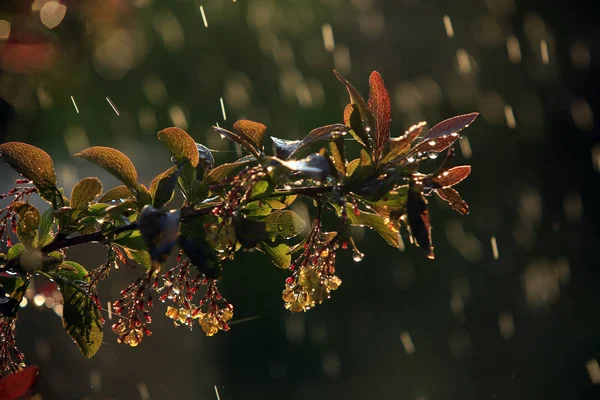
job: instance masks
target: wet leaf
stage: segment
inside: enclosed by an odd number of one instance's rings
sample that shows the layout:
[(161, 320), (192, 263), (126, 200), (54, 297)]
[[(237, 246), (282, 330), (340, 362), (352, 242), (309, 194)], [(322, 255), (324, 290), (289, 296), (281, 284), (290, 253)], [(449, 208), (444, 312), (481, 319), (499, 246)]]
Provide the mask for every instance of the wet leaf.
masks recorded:
[(411, 233), (417, 243), (427, 254), (428, 258), (433, 259), (434, 255), (431, 236), (431, 228), (429, 214), (427, 208), (427, 201), (422, 194), (422, 193), (411, 188), (408, 193), (407, 206), (407, 218)]
[(48, 244), (52, 241), (54, 236), (52, 231), (52, 227), (54, 223), (54, 215), (52, 214), (53, 208), (49, 208), (41, 215), (40, 220), (38, 234), (38, 240), (37, 247), (42, 247)]
[(261, 220), (266, 224), (265, 229), (268, 234), (272, 236), (277, 235), (284, 239), (290, 239), (298, 235), (305, 229), (306, 225), (305, 221), (297, 214), (290, 210), (278, 210), (280, 211), (275, 211)]
[(237, 162), (235, 163), (226, 163), (219, 166), (210, 171), (204, 178), (203, 182), (208, 184), (213, 183), (218, 183), (235, 172), (237, 172), (247, 165), (249, 162)]
[(39, 368), (34, 366), (29, 366), (19, 371), (15, 372), (0, 379), (0, 399), (7, 400), (17, 400), (27, 395), (37, 381), (39, 376)]
[(344, 136), (349, 132), (349, 128), (345, 125), (341, 124), (333, 124), (314, 129), (302, 140), (300, 144), (290, 155), (290, 157), (292, 156), (301, 149), (304, 148), (313, 143), (321, 141), (330, 141), (335, 140)]
[(412, 125), (403, 135), (397, 138), (391, 138), (388, 143), (388, 147), (382, 160), (383, 163), (389, 163), (397, 160), (407, 154), (411, 148), (411, 144), (420, 134), (426, 124), (425, 122), (421, 122), (418, 124)]
[(78, 182), (72, 189), (70, 203), (70, 207), (76, 209), (85, 209), (95, 198), (101, 194), (102, 190), (102, 185), (99, 179), (90, 177), (91, 178), (85, 178)]
[(270, 257), (272, 262), (280, 269), (288, 269), (291, 263), (290, 247), (285, 244), (279, 244), (275, 246), (272, 246), (264, 242), (260, 243), (260, 248), (264, 253)]
[(345, 153), (344, 142), (344, 138), (339, 138), (329, 143), (330, 156), (331, 160), (339, 175), (343, 177), (346, 176), (347, 170), (347, 162)]
[(181, 129), (176, 127), (170, 127), (160, 131), (158, 134), (158, 139), (163, 142), (179, 164), (188, 161), (194, 168), (198, 166), (199, 160), (199, 152), (195, 142), (188, 133)]
[(233, 220), (233, 224), (237, 241), (245, 248), (253, 248), (264, 240), (266, 231), (266, 224), (262, 221), (247, 217), (243, 214), (240, 213), (235, 215)]
[(370, 151), (372, 146), (370, 134), (376, 126), (375, 118), (369, 109), (367, 104), (354, 87), (340, 74), (334, 70), (334, 73), (338, 79), (345, 85), (349, 94), (353, 110), (350, 115), (349, 122), (353, 134), (359, 143), (365, 147)]
[(301, 145), (302, 141), (298, 140), (291, 140), (281, 139), (271, 136), (271, 140), (273, 141), (273, 146), (274, 152), (277, 158), (284, 160), (288, 159), (291, 154), (295, 152), (297, 148)]
[(196, 146), (199, 156), (199, 160), (196, 173), (196, 179), (200, 180), (210, 171), (214, 168), (215, 161), (213, 156), (210, 150), (205, 146), (196, 142)]
[(459, 166), (451, 168), (441, 173), (432, 179), (440, 188), (447, 188), (455, 185), (467, 178), (471, 171), (471, 166), (466, 165), (464, 166)]
[(154, 178), (150, 186), (150, 192), (152, 199), (152, 205), (156, 208), (160, 208), (169, 202), (173, 198), (175, 186), (176, 187), (179, 175), (179, 170), (176, 165)]
[(95, 146), (84, 150), (79, 153), (75, 154), (75, 156), (85, 159), (103, 168), (123, 182), (126, 185), (134, 191), (138, 189), (138, 174), (131, 160), (123, 153), (113, 148), (99, 146)]
[(439, 153), (443, 151), (452, 145), (458, 138), (458, 136), (448, 135), (440, 137), (436, 139), (424, 140), (422, 141), (412, 148), (407, 157), (411, 155), (414, 156), (418, 156), (420, 152), (425, 155), (432, 153)]
[(375, 117), (376, 127), (373, 137), (373, 158), (377, 163), (390, 137), (391, 111), (391, 103), (390, 98), (382, 77), (377, 71), (373, 71), (369, 80), (370, 89), (368, 103), (368, 107)]
[[(383, 218), (377, 214), (365, 212), (360, 209), (357, 216), (353, 204), (346, 204), (346, 211), (348, 219), (353, 226), (365, 226), (374, 230), (393, 247), (398, 248), (400, 247), (400, 238), (398, 230), (390, 223), (385, 223)], [(341, 208), (338, 204), (332, 203), (333, 206), (339, 216), (341, 216)]]
[(469, 209), (468, 205), (462, 198), (458, 192), (454, 188), (448, 188), (435, 189), (436, 194), (443, 200), (447, 202), (453, 209), (461, 214), (466, 215), (469, 213)]
[[(3, 291), (4, 291), (3, 296), (0, 296), (0, 304), (2, 304), (3, 297), (8, 299), (8, 297), (13, 298), (17, 290), (24, 291), (23, 286), (24, 284), (29, 283), (18, 276), (0, 276), (0, 285)], [(4, 312), (0, 314), (5, 316), (9, 316), (10, 312), (8, 314)], [(11, 311), (9, 310), (3, 310), (6, 311)]]
[(443, 121), (437, 124), (428, 131), (423, 138), (423, 140), (428, 140), (435, 139), (442, 136), (449, 135), (457, 136), (460, 131), (467, 127), (476, 119), (479, 114), (477, 112), (468, 114), (456, 116), (452, 118)]
[(85, 358), (91, 358), (98, 350), (102, 342), (103, 333), (102, 330), (102, 318), (99, 310), (95, 302), (82, 288), (81, 284), (89, 281), (85, 268), (76, 262), (65, 261), (52, 273), (63, 295), (63, 323), (66, 330), (71, 336), (80, 349)]
[(408, 184), (391, 190), (379, 200), (375, 201), (363, 198), (358, 198), (363, 202), (376, 212), (376, 213), (384, 218), (392, 219), (399, 218), (403, 213), (406, 207), (408, 192)]
[(16, 202), (11, 205), (11, 209), (18, 214), (18, 221), (16, 233), (20, 241), (27, 247), (31, 247), (38, 232), (37, 232), (40, 222), (40, 213), (35, 207), (28, 203)]
[(134, 194), (130, 188), (125, 185), (121, 185), (111, 189), (105, 193), (98, 199), (98, 203), (110, 203), (114, 201), (123, 201), (129, 199), (134, 199)]
[(17, 142), (9, 142), (0, 145), (0, 154), (11, 167), (24, 177), (29, 180), (40, 190), (40, 194), (47, 200), (52, 201), (55, 194), (57, 181), (52, 160), (48, 154), (42, 150), (34, 146), (25, 143)]

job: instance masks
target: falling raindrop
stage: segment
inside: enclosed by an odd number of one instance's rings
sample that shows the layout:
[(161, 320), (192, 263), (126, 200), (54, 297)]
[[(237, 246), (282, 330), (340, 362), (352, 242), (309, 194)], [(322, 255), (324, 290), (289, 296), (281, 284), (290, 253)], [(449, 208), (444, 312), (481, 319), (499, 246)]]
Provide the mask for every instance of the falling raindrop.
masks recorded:
[(365, 255), (356, 249), (354, 249), (353, 252), (353, 260), (358, 263), (362, 261)]

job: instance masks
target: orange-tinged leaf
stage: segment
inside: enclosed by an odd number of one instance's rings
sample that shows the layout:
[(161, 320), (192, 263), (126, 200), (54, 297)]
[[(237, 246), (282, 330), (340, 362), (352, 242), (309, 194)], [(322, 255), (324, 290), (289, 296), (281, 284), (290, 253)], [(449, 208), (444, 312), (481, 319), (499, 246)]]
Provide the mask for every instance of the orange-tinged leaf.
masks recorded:
[[(52, 160), (48, 154), (42, 150), (34, 146), (25, 143), (17, 142), (9, 142), (0, 145), (0, 154), (10, 166), (27, 179), (32, 181), (35, 186), (39, 189), (42, 195), (50, 189), (52, 189), (56, 186), (57, 182)], [(44, 196), (44, 199), (51, 200)]]
[(352, 113), (353, 109), (352, 104), (348, 104), (344, 109), (343, 116), (343, 120), (345, 125), (349, 126), (350, 122), (350, 117)]
[(174, 157), (176, 158), (177, 162), (181, 162), (184, 160), (188, 160), (193, 167), (197, 166), (199, 162), (199, 156), (198, 149), (195, 142), (188, 133), (181, 129), (176, 127), (170, 127), (160, 131), (158, 134), (158, 138), (164, 143)]
[(463, 166), (459, 166), (451, 168), (443, 172), (438, 175), (433, 179), (440, 187), (445, 188), (453, 186), (457, 184), (466, 178), (470, 174), (471, 170), (471, 166), (467, 165)]
[(230, 174), (242, 168), (248, 164), (247, 160), (246, 161), (239, 162), (229, 163), (223, 164), (213, 169), (207, 174), (203, 180), (203, 182), (208, 184), (215, 183), (219, 182), (225, 178)]
[(390, 98), (382, 77), (377, 71), (373, 71), (369, 80), (370, 89), (368, 103), (368, 107), (375, 117), (376, 127), (375, 131), (372, 135), (374, 139), (373, 150), (375, 161), (379, 160), (385, 146), (390, 137), (391, 111), (391, 103)]
[(126, 185), (134, 190), (138, 189), (138, 174), (131, 160), (123, 153), (113, 148), (100, 146), (95, 146), (84, 150), (79, 153), (75, 154), (75, 156), (85, 159), (103, 168), (119, 179)]
[(248, 120), (240, 120), (233, 124), (234, 131), (251, 143), (261, 154), (263, 150), (263, 140), (267, 127), (260, 123)]
[(155, 208), (159, 208), (165, 205), (173, 198), (175, 186), (176, 186), (179, 173), (177, 166), (173, 166), (166, 171), (154, 178), (150, 186), (150, 193), (153, 200), (153, 205)]
[(252, 141), (248, 139), (245, 135), (241, 135), (235, 132), (232, 132), (226, 129), (217, 126), (213, 126), (213, 129), (219, 133), (222, 137), (226, 137), (231, 140), (241, 145), (245, 149), (251, 153), (256, 159), (260, 159), (262, 151), (256, 147)]
[(436, 194), (443, 200), (447, 202), (453, 209), (462, 214), (465, 215), (469, 213), (469, 209), (468, 204), (464, 201), (460, 195), (455, 189), (449, 187), (445, 188), (435, 189)]
[(72, 189), (70, 203), (70, 207), (75, 208), (86, 208), (95, 198), (101, 194), (102, 190), (102, 185), (99, 179), (91, 177), (89, 178), (85, 178), (78, 182)]
[(419, 143), (411, 149), (410, 154), (415, 155), (420, 152), (421, 153), (439, 153), (443, 151), (452, 145), (458, 138), (458, 136), (451, 135), (447, 135), (432, 139), (424, 140)]

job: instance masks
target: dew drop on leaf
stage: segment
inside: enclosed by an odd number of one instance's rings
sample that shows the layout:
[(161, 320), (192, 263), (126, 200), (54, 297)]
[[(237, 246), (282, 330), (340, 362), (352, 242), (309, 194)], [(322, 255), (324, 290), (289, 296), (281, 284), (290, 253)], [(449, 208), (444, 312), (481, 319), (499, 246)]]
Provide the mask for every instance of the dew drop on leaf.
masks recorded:
[(355, 249), (353, 252), (353, 260), (358, 263), (362, 261), (364, 257), (364, 254), (359, 251)]

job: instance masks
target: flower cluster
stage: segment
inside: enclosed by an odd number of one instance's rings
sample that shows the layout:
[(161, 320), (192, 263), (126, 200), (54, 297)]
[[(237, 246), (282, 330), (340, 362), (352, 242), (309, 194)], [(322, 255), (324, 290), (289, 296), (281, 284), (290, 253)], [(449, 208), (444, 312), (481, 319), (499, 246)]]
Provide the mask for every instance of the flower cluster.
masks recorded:
[[(0, 241), (3, 241), (4, 236), (7, 232), (7, 228), (14, 233), (16, 233), (17, 227), (17, 214), (13, 208), (14, 204), (24, 200), (28, 200), (31, 195), (38, 192), (37, 187), (23, 187), (17, 186), (4, 194), (0, 194), (0, 200), (13, 196), (13, 198), (7, 206), (0, 210)], [(28, 184), (31, 182), (27, 179), (18, 179), (14, 182), (18, 185)], [(5, 242), (8, 247), (12, 246), (12, 240), (9, 232), (6, 236)]]
[(150, 313), (153, 303), (150, 291), (158, 287), (158, 271), (152, 268), (143, 276), (130, 285), (125, 289), (121, 291), (121, 299), (114, 303), (114, 311), (120, 317), (117, 323), (112, 325), (112, 329), (117, 335), (117, 341), (135, 347), (141, 342), (144, 336), (151, 336), (152, 333), (148, 327), (152, 320)]
[[(320, 220), (318, 218), (309, 237), (304, 244), (304, 251), (290, 267), (294, 274), (286, 279), (282, 297), (285, 303), (285, 308), (294, 313), (308, 310), (319, 304), (330, 297), (330, 292), (336, 290), (342, 283), (341, 279), (335, 275), (335, 267), (336, 253), (340, 246), (341, 237), (339, 233), (322, 232)], [(343, 241), (342, 248), (347, 248), (347, 242)]]
[[(197, 320), (207, 336), (213, 336), (220, 330), (229, 331), (228, 323), (233, 316), (233, 308), (220, 293), (215, 279), (208, 279), (201, 274), (191, 278), (191, 270), (193, 266), (189, 260), (185, 260), (163, 275), (165, 292), (161, 295), (160, 300), (164, 302), (168, 299), (174, 301), (174, 306), (167, 307), (166, 316), (174, 320), (175, 325), (183, 324), (192, 329), (193, 320)], [(205, 294), (197, 305), (190, 303), (200, 286), (206, 286)]]
[(17, 317), (2, 317), (0, 320), (0, 372), (14, 372), (24, 367), (24, 355), (16, 346), (14, 332), (14, 323)]

